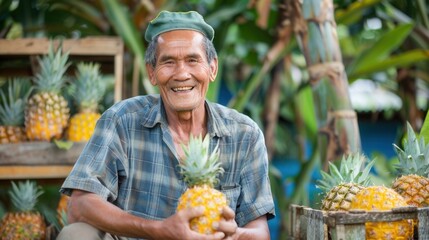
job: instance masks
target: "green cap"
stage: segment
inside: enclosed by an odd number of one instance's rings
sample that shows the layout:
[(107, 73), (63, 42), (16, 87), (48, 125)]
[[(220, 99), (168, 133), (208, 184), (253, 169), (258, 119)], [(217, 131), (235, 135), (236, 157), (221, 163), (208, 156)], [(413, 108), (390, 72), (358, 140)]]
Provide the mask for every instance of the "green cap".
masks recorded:
[(175, 30), (192, 30), (197, 31), (203, 34), (212, 41), (214, 37), (214, 31), (212, 27), (204, 21), (203, 17), (199, 13), (194, 11), (184, 12), (177, 12), (161, 11), (156, 18), (151, 21), (150, 22), (146, 30), (145, 37), (146, 41), (150, 42), (154, 37), (162, 33)]

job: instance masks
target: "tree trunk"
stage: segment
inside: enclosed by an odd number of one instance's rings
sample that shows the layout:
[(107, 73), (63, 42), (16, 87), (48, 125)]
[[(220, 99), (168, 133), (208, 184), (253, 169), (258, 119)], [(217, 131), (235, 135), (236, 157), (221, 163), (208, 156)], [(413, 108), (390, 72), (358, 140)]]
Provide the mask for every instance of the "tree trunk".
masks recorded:
[(305, 57), (310, 79), (310, 84), (312, 88), (318, 126), (319, 131), (318, 135), (319, 147), (324, 168), (326, 168), (328, 161), (333, 161), (339, 159), (344, 154), (361, 151), (360, 137), (357, 120), (357, 116), (351, 105), (348, 89), (348, 80), (342, 60), (341, 52), (337, 37), (336, 24), (334, 18), (334, 8), (332, 0), (322, 0), (316, 1), (312, 0), (288, 0), (289, 5), (293, 10), (292, 22), (294, 30), (299, 46)]

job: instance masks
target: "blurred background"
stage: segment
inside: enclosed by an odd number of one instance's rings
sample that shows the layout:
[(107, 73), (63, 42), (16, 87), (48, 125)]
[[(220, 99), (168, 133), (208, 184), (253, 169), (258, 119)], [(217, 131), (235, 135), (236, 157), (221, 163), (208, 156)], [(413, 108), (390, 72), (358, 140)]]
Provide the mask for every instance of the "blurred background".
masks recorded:
[[(143, 62), (146, 43), (143, 37), (148, 21), (156, 16), (161, 10), (180, 11), (199, 11), (215, 30), (214, 44), (218, 52), (220, 69), (217, 80), (211, 85), (208, 96), (210, 100), (232, 107), (254, 119), (264, 131), (270, 160), (270, 174), (277, 207), (277, 217), (269, 222), (272, 239), (285, 239), (288, 231), (288, 206), (293, 203), (318, 208), (322, 199), (315, 184), (327, 162), (337, 160), (342, 154), (352, 151), (360, 151), (369, 157), (377, 159), (374, 170), (374, 182), (389, 184), (395, 176), (393, 165), (397, 160), (392, 144), (399, 144), (406, 129), (406, 122), (410, 123), (417, 132), (421, 129), (428, 109), (429, 89), (429, 33), (428, 2), (424, 0), (407, 1), (403, 0), (302, 0), (238, 0), (234, 1), (218, 0), (158, 0), (0, 0), (0, 39), (40, 38), (57, 39), (74, 39), (109, 36), (118, 37), (124, 42), (123, 71), (121, 99), (143, 94), (157, 93), (148, 82)], [(59, 198), (58, 189), (61, 179), (50, 181), (37, 179), (46, 190), (39, 203), (39, 208), (47, 215), (52, 215)], [(9, 76), (23, 74), (26, 65), (5, 56), (0, 56), (0, 85), (4, 84)], [(113, 65), (105, 64), (102, 68), (103, 74), (110, 84), (102, 103), (102, 110), (114, 103), (114, 82), (112, 74)], [(3, 178), (1, 195), (0, 216), (6, 212), (9, 206), (6, 190), (11, 182)], [(100, 60), (87, 58), (92, 61)]]

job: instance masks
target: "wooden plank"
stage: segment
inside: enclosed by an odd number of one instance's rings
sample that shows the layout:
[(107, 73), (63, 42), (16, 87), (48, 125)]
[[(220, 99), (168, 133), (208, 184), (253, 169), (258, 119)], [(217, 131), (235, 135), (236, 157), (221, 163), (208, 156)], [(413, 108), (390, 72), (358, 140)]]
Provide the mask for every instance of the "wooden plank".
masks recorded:
[(429, 207), (424, 207), (426, 208), (419, 208), (418, 211), (418, 239), (421, 240), (425, 240), (429, 239)]
[[(72, 55), (85, 55), (108, 56), (113, 56), (123, 53), (123, 43), (119, 37), (90, 37), (86, 38), (76, 39), (62, 39), (63, 51), (68, 52)], [(39, 55), (48, 53), (50, 43), (50, 39), (44, 38), (23, 38), (19, 39), (0, 39), (0, 55)], [(60, 40), (52, 40), (55, 47), (58, 47)]]
[(330, 227), (340, 224), (345, 224), (343, 225), (352, 224), (358, 224), (368, 222), (380, 222), (393, 221), (397, 221), (405, 219), (417, 219), (417, 207), (409, 207), (403, 208), (399, 211), (368, 211), (352, 212), (354, 211), (348, 212), (328, 212), (328, 218), (329, 218), (327, 222)]
[(366, 236), (365, 229), (365, 224), (357, 224), (345, 225), (339, 224), (341, 225), (337, 225), (334, 227), (330, 228), (330, 231), (332, 238), (330, 239), (335, 240), (365, 240)]
[(86, 142), (74, 143), (71, 149), (67, 150), (59, 149), (55, 144), (48, 142), (23, 142), (25, 143), (13, 144), (0, 144), (0, 166), (13, 165), (73, 165), (79, 156), (85, 146)]
[(289, 229), (291, 233), (290, 240), (294, 239), (299, 240), (297, 239), (302, 239), (301, 232), (301, 226), (303, 207), (301, 206), (295, 205), (293, 203), (290, 207), (290, 225)]
[(42, 179), (59, 178), (63, 178), (67, 177), (73, 166), (56, 166), (50, 165), (52, 166), (0, 166), (0, 179), (6, 179), (10, 180), (17, 179)]
[(324, 216), (323, 211), (311, 209), (309, 208), (304, 208), (304, 216), (306, 216), (307, 220), (307, 234), (305, 239), (310, 240), (314, 240), (323, 239), (324, 237)]

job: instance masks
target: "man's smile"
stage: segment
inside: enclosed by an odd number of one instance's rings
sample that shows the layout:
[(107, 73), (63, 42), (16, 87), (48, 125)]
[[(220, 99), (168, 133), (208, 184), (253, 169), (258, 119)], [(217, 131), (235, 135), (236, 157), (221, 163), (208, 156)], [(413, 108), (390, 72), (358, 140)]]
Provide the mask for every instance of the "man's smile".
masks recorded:
[(187, 87), (176, 87), (171, 89), (175, 92), (178, 92), (189, 91), (193, 89), (195, 87), (189, 86)]

